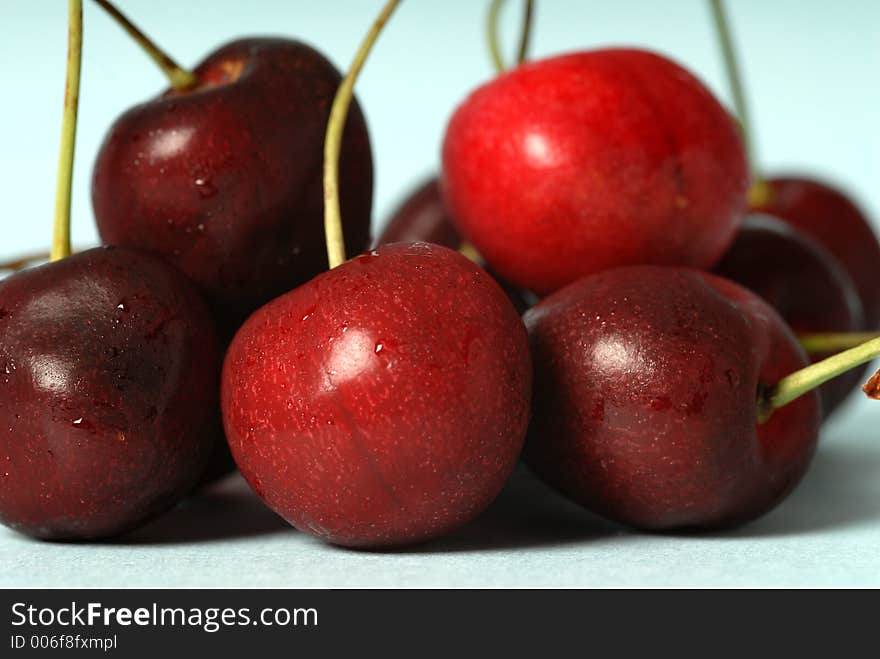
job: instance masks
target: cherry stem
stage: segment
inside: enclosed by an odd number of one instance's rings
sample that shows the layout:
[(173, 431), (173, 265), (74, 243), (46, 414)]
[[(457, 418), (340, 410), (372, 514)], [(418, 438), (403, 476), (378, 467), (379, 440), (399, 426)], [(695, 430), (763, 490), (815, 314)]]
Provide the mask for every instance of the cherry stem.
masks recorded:
[(39, 261), (47, 260), (51, 255), (44, 252), (27, 254), (1, 263), (0, 264), (0, 272), (13, 272), (23, 269), (32, 263)]
[[(499, 34), (499, 26), (501, 9), (506, 0), (493, 0), (490, 4), (487, 19), (487, 40), (490, 50), (490, 54), (496, 73), (500, 74), (508, 68), (504, 62), (501, 52)], [(516, 60), (517, 65), (523, 63), (527, 58), (531, 34), (534, 4), (533, 0), (524, 0), (524, 6), (523, 21)]]
[(717, 35), (720, 45), (729, 87), (732, 95), (735, 111), (740, 125), (742, 138), (744, 143), (750, 172), (750, 177), (755, 188), (750, 194), (758, 197), (758, 189), (764, 190), (765, 185), (756, 171), (756, 157), (750, 118), (743, 85), (739, 62), (733, 42), (731, 31), (724, 6), (723, 0), (710, 0), (711, 9)]
[(458, 249), (458, 252), (475, 263), (481, 263), (482, 257), (476, 249), (471, 243), (464, 241), (463, 240)]
[(525, 0), (524, 14), (523, 19), (523, 26), (521, 32), (519, 47), (517, 55), (517, 61), (520, 65), (527, 59), (531, 36), (531, 30), (533, 19), (533, 15), (534, 5), (533, 0)]
[(333, 269), (344, 262), (346, 258), (339, 197), (338, 183), (339, 163), (343, 130), (353, 95), (355, 83), (365, 61), (385, 24), (401, 0), (388, 0), (362, 43), (353, 60), (349, 70), (337, 90), (330, 112), (324, 147), (324, 192), (325, 212), (324, 219), (329, 268)]
[(501, 52), (498, 31), (498, 20), (500, 13), (501, 6), (504, 4), (504, 0), (493, 0), (490, 4), (487, 19), (487, 40), (494, 69), (498, 73), (503, 72), (506, 68)]
[(783, 378), (767, 391), (759, 402), (758, 417), (761, 422), (766, 421), (772, 411), (789, 403), (822, 384), (856, 367), (866, 363), (880, 356), (880, 338), (873, 338), (854, 347), (834, 355), (788, 375)]
[(161, 49), (110, 2), (106, 0), (95, 0), (95, 2), (111, 16), (119, 26), (123, 28), (142, 48), (145, 52), (157, 65), (168, 79), (172, 87), (177, 90), (183, 90), (193, 87), (198, 83), (195, 75), (182, 67), (165, 52)]
[[(35, 263), (50, 260), (51, 254), (45, 251), (40, 252), (35, 252), (12, 258), (6, 261), (0, 262), (0, 272), (13, 272), (21, 270)], [(73, 249), (71, 253), (75, 253), (86, 248), (81, 247), (77, 249)]]
[(874, 332), (854, 332), (852, 333), (816, 333), (799, 335), (798, 339), (805, 352), (811, 355), (831, 353), (837, 352), (858, 346), (874, 338), (880, 338), (880, 333)]
[(60, 148), (56, 192), (54, 225), (50, 256), (53, 262), (71, 255), (70, 225), (73, 163), (76, 134), (80, 79), (82, 52), (83, 25), (82, 20), (82, 0), (69, 0), (69, 17), (67, 63)]

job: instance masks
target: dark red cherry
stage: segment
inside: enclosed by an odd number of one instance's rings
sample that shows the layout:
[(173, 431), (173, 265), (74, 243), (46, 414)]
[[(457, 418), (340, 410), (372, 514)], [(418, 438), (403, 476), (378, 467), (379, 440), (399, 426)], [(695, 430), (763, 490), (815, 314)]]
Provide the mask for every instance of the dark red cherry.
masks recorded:
[[(199, 284), (208, 295), (231, 334), (253, 309), (328, 268), (323, 229), (323, 193), (321, 183), (324, 135), (330, 106), (341, 76), (323, 55), (303, 43), (282, 39), (249, 38), (229, 43), (211, 54), (193, 71), (200, 84), (191, 91), (169, 91), (124, 113), (111, 128), (99, 152), (94, 172), (92, 195), (99, 232), (104, 242), (138, 247), (163, 256)], [(343, 141), (340, 175), (341, 202), (349, 253), (356, 253), (368, 246), (372, 191), (372, 164), (368, 135), (363, 117), (356, 105), (350, 112)]]
[(861, 209), (844, 193), (827, 183), (801, 177), (776, 177), (767, 180), (767, 193), (753, 204), (754, 210), (761, 211), (782, 219), (821, 244), (836, 257), (855, 284), (864, 309), (866, 331), (880, 330), (880, 279), (877, 275), (877, 266), (880, 261), (880, 243), (870, 221)]
[(266, 305), (247, 320), (230, 346), (223, 368), (222, 401), (225, 428), (237, 465), (256, 493), (275, 511), (299, 529), (336, 544), (358, 547), (385, 547), (424, 541), (448, 533), (477, 516), (497, 495), (517, 462), (526, 430), (531, 393), (531, 369), (524, 324), (499, 287), (483, 270), (459, 253), (436, 245), (397, 243), (360, 255)]
[(376, 242), (377, 245), (399, 242), (425, 242), (441, 245), (455, 250), (459, 249), (463, 241), (461, 235), (455, 227), (444, 204), (438, 178), (430, 178), (415, 189), (404, 199), (392, 214)]
[(546, 481), (589, 509), (616, 521), (647, 529), (726, 526), (746, 522), (768, 511), (785, 498), (808, 468), (816, 443), (820, 419), (818, 397), (814, 391), (775, 411), (765, 423), (756, 422), (757, 401), (765, 388), (808, 363), (794, 336), (777, 313), (756, 295), (731, 282), (694, 270), (646, 266), (614, 269), (583, 278), (541, 301), (525, 315), (535, 370), (533, 417), (525, 450), (526, 462)]
[(18, 531), (44, 539), (83, 539), (109, 536), (128, 531), (168, 508), (188, 492), (204, 470), (217, 438), (216, 415), (220, 356), (213, 321), (197, 290), (185, 277), (156, 257), (126, 248), (98, 248), (16, 274), (0, 282), (0, 521)]
[[(838, 261), (820, 244), (783, 221), (767, 215), (752, 215), (745, 220), (733, 244), (713, 271), (742, 285), (758, 294), (776, 310), (796, 334), (861, 332), (865, 326), (861, 301), (853, 283)], [(863, 380), (862, 369), (856, 369), (826, 383), (820, 389), (824, 416), (830, 414)], [(815, 362), (828, 354), (810, 355)]]

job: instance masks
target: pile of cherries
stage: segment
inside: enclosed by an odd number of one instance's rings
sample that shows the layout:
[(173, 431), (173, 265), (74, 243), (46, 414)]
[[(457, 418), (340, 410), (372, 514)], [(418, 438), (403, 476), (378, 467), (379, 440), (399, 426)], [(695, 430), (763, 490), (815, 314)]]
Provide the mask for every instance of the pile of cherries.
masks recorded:
[[(358, 547), (398, 546), (437, 538), (476, 518), (498, 494), (521, 457), (548, 484), (605, 517), (640, 528), (720, 527), (746, 522), (772, 509), (797, 485), (815, 450), (820, 424), (863, 378), (857, 370), (823, 384), (813, 377), (791, 394), (788, 382), (833, 348), (821, 341), (807, 353), (809, 335), (849, 335), (880, 330), (880, 245), (867, 219), (847, 197), (827, 184), (795, 177), (752, 178), (739, 125), (698, 79), (668, 58), (639, 49), (597, 49), (522, 64), (479, 87), (462, 102), (446, 127), (441, 174), (408, 197), (371, 250), (372, 161), (367, 126), (350, 90), (379, 28), (377, 22), (345, 80), (321, 53), (297, 40), (252, 38), (227, 43), (190, 72), (157, 55), (172, 81), (171, 89), (123, 114), (110, 128), (94, 167), (92, 199), (103, 246), (23, 270), (0, 281), (0, 521), (34, 537), (61, 540), (101, 538), (132, 530), (236, 465), (259, 498), (297, 528), (335, 544)], [(155, 54), (159, 51), (106, 1), (100, 3)], [(478, 253), (488, 271), (460, 252)], [(390, 1), (379, 20), (384, 23), (398, 2)], [(340, 251), (359, 255), (338, 264)]]

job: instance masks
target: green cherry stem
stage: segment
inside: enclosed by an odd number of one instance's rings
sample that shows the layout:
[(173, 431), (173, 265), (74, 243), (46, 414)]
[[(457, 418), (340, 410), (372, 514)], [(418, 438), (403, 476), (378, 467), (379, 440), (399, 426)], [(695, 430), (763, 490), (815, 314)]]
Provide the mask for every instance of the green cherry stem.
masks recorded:
[[(28, 253), (20, 256), (14, 257), (0, 263), (0, 272), (15, 272), (24, 269), (33, 264), (40, 262), (48, 261), (51, 257), (50, 252), (42, 251), (38, 252)], [(81, 248), (73, 249), (71, 253), (75, 253), (88, 248), (80, 247)]]
[[(494, 69), (499, 74), (503, 72), (508, 68), (504, 61), (501, 51), (499, 35), (500, 12), (506, 0), (492, 0), (489, 7), (486, 26), (487, 34), (487, 40)], [(534, 0), (525, 0), (522, 26), (516, 60), (516, 64), (520, 64), (526, 60), (529, 48), (534, 9)]]
[(149, 57), (153, 60), (166, 76), (174, 89), (181, 90), (194, 87), (197, 83), (197, 79), (195, 75), (181, 66), (159, 47), (108, 0), (95, 0), (95, 2), (111, 16), (117, 24), (125, 30), (142, 48)]
[(829, 380), (880, 356), (880, 338), (873, 338), (854, 347), (834, 355), (788, 375), (767, 390), (759, 399), (758, 410), (759, 421), (766, 421), (775, 409), (782, 407)]
[(520, 64), (527, 60), (531, 37), (531, 31), (533, 20), (534, 4), (533, 0), (525, 0), (523, 20), (523, 26), (521, 31), (520, 40), (517, 56), (517, 63)]
[(69, 16), (67, 62), (60, 149), (56, 190), (54, 225), (50, 256), (53, 262), (71, 255), (70, 226), (73, 163), (76, 134), (82, 51), (83, 26), (82, 21), (82, 0), (69, 0)]
[(503, 72), (506, 68), (501, 52), (498, 31), (498, 25), (501, 8), (505, 0), (492, 0), (489, 6), (486, 25), (487, 33), (487, 41), (493, 66), (497, 74)]
[(338, 182), (340, 152), (344, 125), (353, 96), (355, 82), (372, 48), (384, 26), (401, 0), (388, 0), (375, 21), (356, 54), (348, 72), (342, 81), (336, 93), (331, 109), (325, 138), (323, 179), (324, 183), (324, 219), (329, 268), (333, 269), (344, 262), (346, 258), (339, 197)]
[(880, 338), (880, 333), (874, 332), (855, 332), (851, 333), (815, 333), (798, 335), (798, 339), (805, 352), (812, 355), (833, 353), (858, 346), (872, 339)]
[(739, 61), (733, 42), (732, 33), (724, 5), (723, 0), (709, 0), (715, 29), (720, 46), (729, 87), (732, 97), (734, 108), (740, 125), (742, 137), (745, 147), (753, 187), (750, 193), (751, 202), (760, 203), (766, 200), (768, 193), (767, 186), (757, 171), (757, 159), (751, 119), (744, 89)]
[(14, 272), (25, 268), (31, 264), (40, 261), (44, 261), (51, 257), (45, 252), (40, 252), (38, 253), (32, 253), (17, 257), (0, 263), (0, 272)]

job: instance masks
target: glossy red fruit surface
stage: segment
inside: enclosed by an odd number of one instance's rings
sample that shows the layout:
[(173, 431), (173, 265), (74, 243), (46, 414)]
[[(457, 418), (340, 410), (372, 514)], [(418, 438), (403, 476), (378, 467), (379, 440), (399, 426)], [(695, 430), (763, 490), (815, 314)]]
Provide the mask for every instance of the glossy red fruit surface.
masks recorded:
[(0, 521), (21, 532), (45, 539), (86, 539), (114, 535), (131, 529), (171, 506), (195, 484), (215, 446), (220, 358), (216, 333), (207, 308), (193, 285), (182, 274), (153, 256), (125, 248), (98, 248), (21, 272), (0, 283)]
[(460, 230), (503, 278), (539, 294), (549, 293), (587, 274), (622, 265), (645, 263), (711, 267), (730, 243), (746, 203), (747, 171), (739, 132), (726, 111), (697, 79), (667, 58), (639, 50), (610, 49), (571, 54), (527, 64), (497, 78), (473, 92), (456, 111), (448, 126), (443, 147), (443, 188), (448, 207)]
[(422, 541), (445, 534), (477, 516), (497, 495), (518, 460), (527, 425), (531, 393), (531, 369), (524, 324), (498, 286), (483, 270), (456, 252), (426, 243), (398, 243), (358, 256), (263, 307), (244, 324), (227, 352), (222, 377), (222, 403), (225, 427), (236, 463), (253, 489), (271, 508), (301, 530), (337, 544), (358, 547), (394, 546)]
[(525, 315), (535, 370), (533, 419), (525, 449), (526, 461), (542, 478), (588, 508), (615, 521), (647, 529), (724, 526), (749, 521), (774, 507), (790, 492), (805, 471), (814, 452), (820, 419), (817, 393), (813, 392), (774, 412), (765, 424), (756, 422), (756, 403), (760, 390), (808, 363), (805, 356), (781, 318), (761, 298), (729, 281), (694, 270), (645, 266), (615, 269), (584, 278), (543, 300)]
[[(200, 285), (234, 331), (252, 310), (328, 268), (324, 243), (322, 173), (324, 135), (332, 100), (341, 78), (330, 62), (310, 46), (290, 40), (253, 38), (232, 42), (215, 51), (194, 70), (201, 86), (189, 92), (167, 92), (127, 111), (114, 123), (104, 141), (94, 168), (92, 196), (100, 237), (107, 243), (135, 246), (165, 257)], [(350, 112), (343, 141), (339, 185), (349, 253), (357, 253), (368, 246), (372, 196), (372, 165), (369, 140), (362, 114), (355, 103)]]
[[(852, 281), (837, 260), (822, 246), (783, 221), (767, 215), (753, 215), (746, 218), (733, 244), (716, 267), (714, 273), (738, 283), (758, 294), (774, 308), (796, 334), (860, 332), (864, 327), (862, 304)], [(826, 417), (863, 381), (862, 369), (856, 369), (825, 383), (820, 389), (823, 413)], [(818, 361), (829, 354), (811, 355), (812, 361)]]
[(754, 205), (754, 209), (776, 216), (818, 241), (838, 259), (855, 284), (863, 305), (867, 332), (880, 329), (880, 279), (877, 275), (877, 268), (880, 263), (880, 243), (869, 220), (850, 198), (839, 190), (826, 183), (801, 177), (779, 177), (766, 180), (768, 191), (767, 198)]

